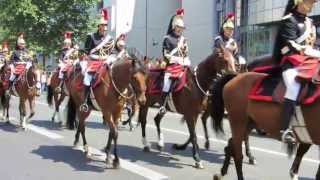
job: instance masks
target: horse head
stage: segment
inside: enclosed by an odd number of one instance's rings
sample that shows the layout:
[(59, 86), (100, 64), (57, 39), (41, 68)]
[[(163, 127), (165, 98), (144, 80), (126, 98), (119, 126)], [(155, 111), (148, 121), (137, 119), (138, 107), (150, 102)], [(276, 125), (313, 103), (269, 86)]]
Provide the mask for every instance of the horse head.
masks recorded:
[(146, 95), (145, 95), (147, 87), (146, 83), (147, 77), (147, 69), (145, 63), (141, 60), (136, 58), (132, 58), (131, 61), (131, 73), (132, 71), (131, 80), (131, 84), (136, 94), (137, 99), (140, 104), (144, 105), (146, 102)]
[(236, 68), (235, 64), (236, 62), (235, 58), (231, 52), (226, 48), (222, 45), (220, 45), (220, 47), (214, 49), (213, 54), (215, 61), (215, 68), (217, 71), (222, 70), (224, 70), (232, 73), (236, 73)]

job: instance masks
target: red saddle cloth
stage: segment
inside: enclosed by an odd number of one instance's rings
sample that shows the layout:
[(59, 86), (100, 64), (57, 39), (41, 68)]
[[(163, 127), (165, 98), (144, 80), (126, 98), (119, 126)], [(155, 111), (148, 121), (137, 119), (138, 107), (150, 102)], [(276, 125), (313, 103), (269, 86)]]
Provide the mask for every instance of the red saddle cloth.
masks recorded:
[(103, 67), (104, 61), (100, 60), (88, 60), (87, 63), (87, 71), (90, 72), (97, 72), (101, 67), (102, 65)]
[[(88, 61), (88, 65), (87, 68), (90, 68), (88, 72), (94, 73), (94, 76), (92, 82), (91, 81), (92, 87), (93, 89), (97, 87), (102, 81), (102, 78), (106, 76), (107, 73), (109, 73), (108, 68), (105, 66), (103, 61)], [(82, 90), (84, 86), (83, 83), (83, 78), (82, 78), (77, 81), (76, 82), (76, 86), (78, 90)], [(98, 63), (91, 63), (89, 66), (89, 62), (100, 62)]]
[(21, 75), (23, 72), (24, 74), (24, 72), (26, 65), (27, 64), (16, 64), (15, 66), (15, 70), (14, 74), (19, 75)]
[[(149, 69), (149, 76), (147, 84), (147, 93), (152, 94), (158, 94), (162, 92), (163, 82), (165, 71), (168, 71), (168, 67), (167, 69), (161, 68), (157, 68), (159, 69)], [(170, 78), (174, 81), (172, 81), (172, 92), (177, 92), (181, 90), (187, 82), (187, 68), (183, 68), (181, 72), (181, 70), (180, 67), (170, 67), (173, 68), (169, 70), (175, 70), (173, 71), (169, 71), (173, 74), (172, 75)]]
[[(281, 67), (277, 66), (265, 66), (263, 67), (258, 67), (252, 71), (263, 73), (270, 74), (262, 78), (255, 83), (251, 89), (248, 95), (249, 99), (254, 100), (260, 101), (275, 102), (280, 102), (283, 100), (286, 88), (282, 80), (282, 72)], [(320, 85), (313, 84), (310, 80), (310, 75), (309, 77), (310, 72), (316, 72), (313, 69), (309, 71), (305, 67), (318, 67), (313, 65), (309, 66), (309, 62), (306, 61), (297, 67), (299, 73), (297, 77), (298, 80), (301, 80), (302, 86), (299, 97), (298, 98), (298, 102), (302, 104), (310, 104), (314, 102), (320, 95)]]

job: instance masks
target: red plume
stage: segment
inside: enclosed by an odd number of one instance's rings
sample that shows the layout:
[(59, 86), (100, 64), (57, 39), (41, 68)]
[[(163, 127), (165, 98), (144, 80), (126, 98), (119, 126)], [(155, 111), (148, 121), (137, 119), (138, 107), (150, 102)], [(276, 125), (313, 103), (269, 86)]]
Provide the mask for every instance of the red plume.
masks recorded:
[(65, 31), (67, 32), (64, 32), (64, 35), (65, 39), (70, 38), (71, 38), (71, 36), (73, 32), (69, 31)]
[(24, 32), (18, 32), (17, 35), (18, 37), (22, 37), (23, 39), (24, 35)]
[(231, 12), (229, 12), (226, 16), (226, 18), (229, 18), (227, 19), (235, 17), (235, 13)]
[(6, 41), (4, 41), (2, 47), (4, 49), (8, 49), (8, 42)]
[(101, 16), (105, 19), (103, 20), (108, 20), (109, 18), (108, 10), (105, 8), (101, 10)]
[(176, 15), (178, 15), (183, 16), (184, 14), (184, 9), (182, 8), (177, 8), (176, 11)]

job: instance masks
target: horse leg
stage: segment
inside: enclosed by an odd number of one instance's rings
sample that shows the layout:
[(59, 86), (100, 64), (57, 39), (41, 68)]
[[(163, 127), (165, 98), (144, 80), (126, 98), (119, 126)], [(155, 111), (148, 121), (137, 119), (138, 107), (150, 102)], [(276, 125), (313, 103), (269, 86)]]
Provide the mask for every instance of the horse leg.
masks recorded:
[(62, 116), (60, 111), (60, 107), (63, 101), (64, 101), (65, 95), (61, 95), (59, 99), (58, 100), (57, 104), (56, 105), (56, 111), (58, 115), (58, 122), (60, 125), (61, 127), (63, 123), (62, 119)]
[(226, 175), (229, 167), (232, 155), (232, 147), (231, 143), (232, 139), (231, 137), (228, 142), (228, 145), (224, 148), (225, 156), (224, 162), (222, 167), (221, 170), (221, 175), (224, 176)]
[(249, 159), (249, 164), (254, 165), (256, 164), (256, 160), (254, 156), (253, 156), (250, 148), (249, 139), (249, 135), (254, 127), (253, 121), (249, 121), (249, 123), (246, 135), (245, 136), (245, 149), (246, 155)]
[(30, 114), (28, 118), (28, 123), (33, 116), (34, 116), (35, 112), (35, 98), (33, 97), (29, 97), (28, 99), (30, 110)]
[(310, 149), (311, 145), (312, 144), (307, 144), (301, 143), (303, 144), (300, 144), (297, 150), (296, 156), (290, 169), (290, 175), (292, 179), (297, 180), (298, 178), (298, 171), (303, 157), (306, 152)]
[(209, 136), (208, 133), (207, 124), (207, 120), (210, 114), (207, 109), (206, 112), (205, 110), (201, 117), (202, 122), (205, 134), (205, 141), (206, 139), (205, 146), (206, 150), (209, 150), (210, 146)]
[(20, 98), (19, 108), (20, 116), (20, 125), (24, 131), (26, 128), (26, 116), (25, 118), (26, 114), (25, 103), (26, 100), (24, 98)]
[(316, 176), (316, 180), (320, 180), (320, 165), (319, 165)]
[[(186, 149), (189, 144), (190, 143), (192, 139), (191, 138), (191, 134), (190, 134), (188, 139), (185, 143), (181, 144), (173, 144), (172, 149), (181, 151)], [(185, 119), (185, 115), (183, 118)], [(187, 122), (188, 124), (188, 121)], [(188, 126), (189, 128), (189, 125)]]
[(150, 152), (150, 144), (147, 140), (146, 135), (146, 124), (147, 119), (146, 119), (148, 111), (148, 107), (146, 106), (140, 106), (139, 113), (139, 120), (141, 124), (142, 134), (142, 143), (144, 147), (143, 150), (145, 152)]
[(85, 117), (81, 116), (79, 116), (79, 122), (82, 122), (79, 125), (79, 127), (82, 138), (84, 150), (84, 152), (87, 158), (89, 158), (91, 154), (90, 155), (89, 149), (89, 145), (87, 143), (85, 133)]
[(5, 96), (4, 111), (3, 109), (4, 116), (6, 119), (6, 123), (10, 124), (8, 123), (10, 123), (9, 114), (9, 107), (10, 103), (9, 105), (10, 97), (9, 96)]
[(162, 114), (158, 113), (154, 119), (156, 125), (158, 137), (157, 149), (160, 151), (162, 151), (164, 146), (164, 136), (162, 132), (161, 134), (161, 130), (160, 125), (161, 121), (164, 116), (164, 114)]

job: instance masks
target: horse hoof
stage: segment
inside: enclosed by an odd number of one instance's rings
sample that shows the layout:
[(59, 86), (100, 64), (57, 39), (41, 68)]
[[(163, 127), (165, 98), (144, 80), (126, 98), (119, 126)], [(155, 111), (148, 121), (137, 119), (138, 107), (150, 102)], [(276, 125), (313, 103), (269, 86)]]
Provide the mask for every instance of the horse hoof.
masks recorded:
[(114, 169), (119, 169), (120, 168), (120, 164), (119, 159), (115, 159), (113, 160), (113, 164), (112, 164)]
[(54, 124), (55, 119), (53, 116), (51, 119), (52, 124), (53, 122)]
[(144, 152), (150, 152), (151, 151), (149, 146), (145, 146), (143, 149)]
[(163, 151), (164, 147), (165, 146), (161, 145), (157, 144), (157, 148), (161, 153)]
[(10, 125), (12, 123), (8, 120), (7, 119), (6, 124)]
[(173, 150), (176, 150), (181, 151), (185, 150), (187, 146), (181, 146), (177, 144), (173, 144), (172, 147)]
[(130, 127), (130, 130), (131, 132), (134, 131), (135, 128), (134, 127)]
[(79, 143), (78, 142), (74, 142), (73, 145), (73, 147), (77, 149), (78, 147), (79, 149)]
[(194, 168), (195, 167), (197, 169), (204, 169), (203, 163), (201, 161), (199, 162), (195, 162)]
[(299, 179), (298, 174), (294, 173), (295, 172), (290, 171), (290, 174), (291, 180), (298, 180)]
[(210, 143), (207, 141), (205, 144), (205, 149), (208, 150), (210, 149)]
[(222, 180), (222, 176), (221, 175), (217, 175), (217, 174), (213, 176), (213, 180)]
[(252, 165), (256, 165), (257, 163), (257, 162), (255, 158), (249, 158), (249, 164)]

